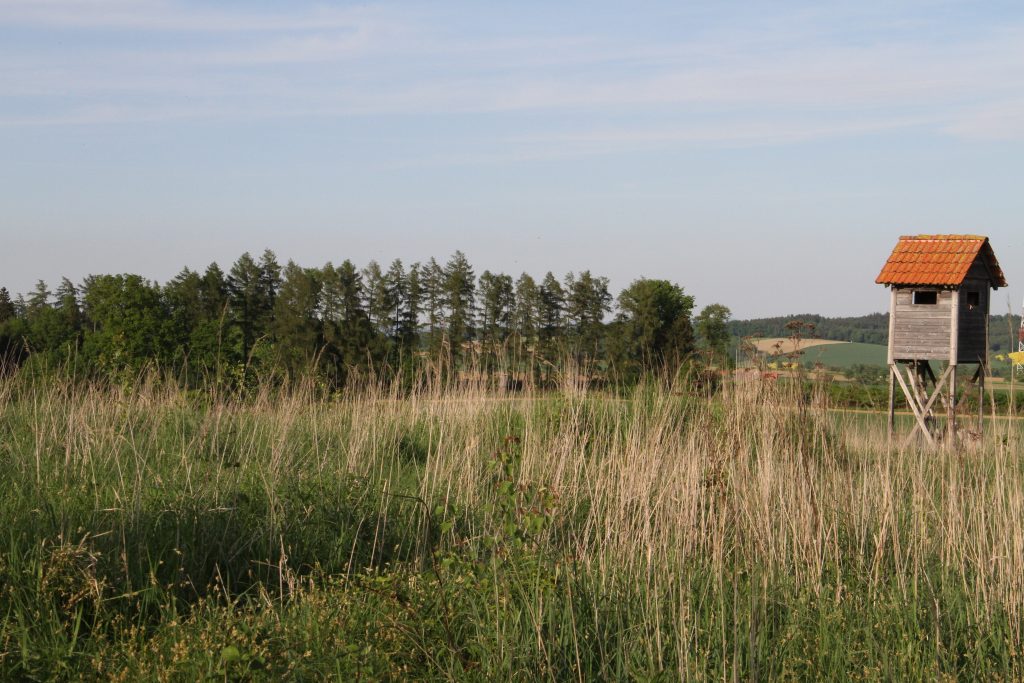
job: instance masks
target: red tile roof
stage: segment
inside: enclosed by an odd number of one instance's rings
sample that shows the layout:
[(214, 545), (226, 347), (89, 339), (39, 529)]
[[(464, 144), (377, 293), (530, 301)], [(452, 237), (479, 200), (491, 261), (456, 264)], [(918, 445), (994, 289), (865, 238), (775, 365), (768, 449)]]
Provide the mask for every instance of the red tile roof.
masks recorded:
[(876, 279), (877, 284), (899, 285), (958, 286), (962, 284), (970, 268), (980, 254), (987, 267), (990, 281), (995, 288), (1008, 286), (987, 237), (976, 235), (917, 235), (913, 236), (902, 236)]

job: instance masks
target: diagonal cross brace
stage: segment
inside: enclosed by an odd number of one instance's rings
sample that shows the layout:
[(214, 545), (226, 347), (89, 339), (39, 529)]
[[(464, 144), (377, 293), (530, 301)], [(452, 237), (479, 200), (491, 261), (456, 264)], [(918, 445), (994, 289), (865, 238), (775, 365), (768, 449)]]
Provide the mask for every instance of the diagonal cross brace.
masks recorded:
[(955, 369), (955, 365), (949, 365), (935, 385), (934, 391), (923, 406), (916, 392), (911, 391), (898, 368), (898, 364), (892, 364), (890, 367), (900, 385), (916, 419), (916, 424), (904, 442), (904, 448), (909, 442), (919, 429), (929, 444), (934, 447), (935, 441), (927, 427), (925, 419), (935, 402), (941, 394), (942, 389), (951, 372)]

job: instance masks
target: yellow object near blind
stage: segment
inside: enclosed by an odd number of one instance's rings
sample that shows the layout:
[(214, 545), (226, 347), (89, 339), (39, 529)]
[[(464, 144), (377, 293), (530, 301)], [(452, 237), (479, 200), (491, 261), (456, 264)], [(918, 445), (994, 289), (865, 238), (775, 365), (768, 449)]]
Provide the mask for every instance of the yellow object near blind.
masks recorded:
[(1010, 361), (1016, 364), (1024, 364), (1024, 351), (1019, 352), (1014, 352), (1008, 354)]

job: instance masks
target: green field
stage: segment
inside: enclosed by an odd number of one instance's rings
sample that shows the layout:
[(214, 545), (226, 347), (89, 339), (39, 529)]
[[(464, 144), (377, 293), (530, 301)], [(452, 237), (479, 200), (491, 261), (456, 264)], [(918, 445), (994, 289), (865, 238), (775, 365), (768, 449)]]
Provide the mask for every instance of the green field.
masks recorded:
[[(827, 367), (843, 369), (856, 365), (864, 365), (885, 367), (887, 358), (887, 349), (885, 345), (853, 342), (814, 343), (818, 340), (808, 340), (799, 350), (800, 361), (805, 365), (812, 366), (819, 363)], [(770, 361), (787, 362), (789, 358), (785, 353), (775, 356), (771, 355), (775, 350), (772, 346), (774, 342), (780, 342), (784, 350), (791, 347), (792, 342), (785, 338), (767, 338), (759, 341), (758, 346), (763, 349)]]
[(856, 365), (872, 365), (885, 366), (887, 359), (887, 348), (883, 345), (859, 343), (838, 343), (815, 346), (805, 350), (802, 356), (802, 363), (813, 364), (820, 363), (827, 367), (846, 368)]
[[(884, 345), (860, 343), (841, 342), (808, 346), (800, 350), (800, 361), (804, 364), (810, 366), (819, 363), (827, 367), (846, 368), (856, 365), (867, 365), (886, 366), (887, 349)], [(781, 357), (772, 357), (772, 360), (777, 360)]]

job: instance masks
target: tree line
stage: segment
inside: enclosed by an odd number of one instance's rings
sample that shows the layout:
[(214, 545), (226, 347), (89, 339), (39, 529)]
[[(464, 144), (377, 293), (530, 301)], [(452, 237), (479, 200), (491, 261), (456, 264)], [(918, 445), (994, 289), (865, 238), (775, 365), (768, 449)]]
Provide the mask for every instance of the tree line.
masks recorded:
[(787, 325), (795, 320), (814, 325), (814, 335), (818, 338), (839, 341), (844, 341), (887, 345), (889, 320), (889, 313), (873, 313), (862, 316), (846, 317), (827, 317), (816, 314), (805, 314), (746, 320), (734, 320), (729, 322), (730, 333), (737, 337), (760, 337), (765, 338), (788, 337), (792, 334)]
[(258, 258), (243, 253), (225, 273), (215, 262), (201, 272), (186, 268), (163, 286), (134, 274), (90, 275), (77, 285), (64, 278), (54, 292), (41, 280), (32, 292), (12, 298), (7, 288), (0, 288), (0, 352), (8, 366), (29, 363), (44, 367), (70, 360), (79, 372), (114, 377), (133, 376), (149, 366), (172, 370), (192, 380), (241, 384), (270, 373), (292, 378), (312, 372), (332, 386), (342, 385), (353, 371), (393, 372), (432, 362), (455, 372), (503, 372), (518, 381), (552, 382), (568, 361), (591, 377), (636, 378), (644, 372), (674, 370), (700, 353), (714, 362), (727, 357), (729, 309), (712, 303), (694, 317), (694, 299), (678, 285), (665, 280), (639, 278), (613, 298), (607, 278), (585, 271), (557, 277), (550, 272), (538, 280), (525, 272), (518, 277), (485, 271), (478, 276), (463, 252), (456, 252), (443, 264), (434, 259), (406, 266), (397, 258), (386, 269), (374, 260), (361, 269), (348, 260), (311, 269), (289, 261), (283, 267), (268, 249)]

